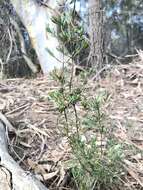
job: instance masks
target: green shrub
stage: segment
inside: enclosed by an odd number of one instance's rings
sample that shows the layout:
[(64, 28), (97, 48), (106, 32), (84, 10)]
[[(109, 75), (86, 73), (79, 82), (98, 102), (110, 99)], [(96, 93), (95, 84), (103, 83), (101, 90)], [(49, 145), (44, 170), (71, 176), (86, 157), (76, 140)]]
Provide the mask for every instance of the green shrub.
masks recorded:
[[(62, 86), (60, 89), (50, 93), (50, 97), (56, 104), (59, 111), (62, 116), (63, 114), (62, 120), (64, 135), (68, 138), (74, 157), (74, 162), (72, 170), (72, 174), (77, 187), (77, 189), (83, 190), (98, 189), (109, 189), (116, 183), (120, 181), (120, 178), (123, 172), (122, 164), (123, 154), (122, 145), (117, 142), (109, 133), (109, 131), (106, 125), (106, 117), (102, 110), (102, 105), (106, 99), (105, 96), (100, 95), (90, 99), (86, 98), (83, 94), (82, 88), (67, 88), (67, 82), (63, 85), (63, 81), (59, 81)], [(82, 118), (77, 110), (77, 106), (81, 106), (86, 113)], [(91, 135), (87, 135), (90, 130)], [(66, 86), (66, 88), (63, 87)]]
[[(122, 160), (124, 155), (123, 154), (122, 145), (118, 143), (110, 133), (109, 135), (109, 128), (107, 127), (106, 120), (107, 119), (102, 108), (106, 100), (106, 94), (101, 94), (94, 96), (96, 97), (89, 98), (84, 87), (85, 84), (80, 83), (81, 86), (75, 85), (73, 78), (73, 68), (72, 66), (68, 77), (65, 71), (64, 62), (63, 64), (63, 70), (59, 72), (55, 70), (52, 74), (53, 78), (59, 83), (59, 89), (50, 93), (49, 96), (56, 104), (62, 119), (61, 121), (62, 127), (61, 132), (67, 137), (72, 151), (73, 157), (71, 169), (75, 184), (77, 189), (82, 190), (89, 190), (100, 189), (98, 190), (111, 189), (117, 183), (121, 181), (121, 177), (123, 173)], [(77, 39), (77, 34), (79, 38), (83, 39), (83, 30), (78, 30), (80, 33), (76, 33), (75, 28), (71, 29), (72, 19), (64, 13), (61, 18), (55, 19), (54, 17), (54, 22), (58, 24), (63, 28), (67, 25), (67, 30), (63, 30), (60, 35), (64, 42), (64, 38), (67, 42), (68, 40), (69, 46), (73, 46), (73, 41), (75, 42)], [(78, 55), (80, 51), (78, 45), (74, 47), (73, 55)], [(80, 107), (84, 112), (84, 117), (76, 107)], [(86, 48), (83, 45), (82, 48)]]

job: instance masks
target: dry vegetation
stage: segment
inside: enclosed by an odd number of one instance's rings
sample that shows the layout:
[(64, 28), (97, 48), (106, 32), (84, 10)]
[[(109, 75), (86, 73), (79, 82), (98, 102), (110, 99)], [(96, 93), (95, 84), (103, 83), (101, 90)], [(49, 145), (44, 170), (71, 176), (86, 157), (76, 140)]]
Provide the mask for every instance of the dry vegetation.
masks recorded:
[[(67, 172), (69, 169), (66, 164), (72, 157), (71, 151), (66, 138), (61, 135), (60, 127), (58, 124), (59, 115), (55, 106), (48, 98), (48, 93), (58, 88), (57, 83), (48, 77), (41, 77), (34, 79), (11, 79), (5, 80), (0, 83), (0, 110), (8, 119), (16, 129), (16, 134), (9, 134), (9, 149), (11, 154), (20, 165), (26, 170), (31, 172), (42, 181), (51, 189), (63, 189), (65, 187), (70, 189), (69, 174)], [(106, 77), (96, 81), (88, 80), (87, 87), (87, 92), (88, 96), (94, 96), (100, 92), (105, 92), (108, 94), (108, 98), (104, 107), (107, 117), (107, 124), (110, 126), (111, 130), (120, 141), (125, 143), (125, 151), (126, 157), (124, 160), (123, 165), (127, 172), (124, 178), (124, 185), (120, 189), (143, 189), (143, 159), (142, 155), (143, 147), (143, 104), (142, 106), (143, 98), (143, 62), (137, 58), (132, 63), (123, 65), (113, 66), (110, 71), (107, 72)], [(80, 114), (84, 114), (80, 108), (76, 108)], [(80, 84), (80, 82), (78, 77), (73, 80)]]

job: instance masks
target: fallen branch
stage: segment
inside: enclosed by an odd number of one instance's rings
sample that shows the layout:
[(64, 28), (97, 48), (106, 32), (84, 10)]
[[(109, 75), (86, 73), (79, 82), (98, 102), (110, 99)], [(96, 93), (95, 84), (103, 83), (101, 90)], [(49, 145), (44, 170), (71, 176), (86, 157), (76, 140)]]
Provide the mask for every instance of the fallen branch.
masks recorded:
[[(10, 190), (47, 190), (47, 188), (39, 181), (33, 176), (29, 173), (24, 171), (14, 160), (9, 154), (8, 151), (7, 140), (6, 136), (6, 132), (4, 124), (0, 121), (0, 171), (1, 171), (5, 172), (5, 175), (11, 177), (6, 178), (5, 177), (6, 181), (0, 181), (0, 187), (3, 187), (3, 184), (9, 184)], [(7, 190), (5, 189), (0, 189), (3, 190)], [(0, 179), (2, 178), (0, 175)], [(1, 172), (0, 173), (1, 175)], [(6, 185), (5, 186), (6, 188)]]
[(8, 130), (8, 131), (16, 133), (16, 130), (8, 120), (5, 116), (6, 115), (3, 115), (0, 111), (0, 121), (5, 124)]

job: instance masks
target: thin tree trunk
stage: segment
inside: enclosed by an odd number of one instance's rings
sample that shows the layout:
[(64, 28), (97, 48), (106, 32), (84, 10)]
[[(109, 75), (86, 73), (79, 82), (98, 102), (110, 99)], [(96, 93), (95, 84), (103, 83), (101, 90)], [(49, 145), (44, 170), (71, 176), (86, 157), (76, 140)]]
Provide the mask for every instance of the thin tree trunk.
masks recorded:
[(103, 13), (101, 0), (89, 0), (89, 22), (90, 30), (89, 34), (90, 36), (90, 62), (92, 66), (98, 70), (101, 70), (103, 66), (104, 51), (103, 38), (104, 38), (103, 33)]

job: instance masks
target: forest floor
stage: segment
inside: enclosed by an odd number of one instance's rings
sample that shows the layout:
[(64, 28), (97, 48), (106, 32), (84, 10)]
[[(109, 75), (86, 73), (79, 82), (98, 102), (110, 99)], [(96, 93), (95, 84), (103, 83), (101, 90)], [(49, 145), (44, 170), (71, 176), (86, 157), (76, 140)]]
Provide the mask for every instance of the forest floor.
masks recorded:
[[(47, 77), (40, 77), (35, 79), (7, 79), (0, 82), (0, 110), (8, 119), (17, 130), (17, 136), (9, 134), (10, 141), (9, 148), (11, 154), (14, 158), (25, 170), (30, 171), (39, 178), (45, 182), (46, 185), (52, 189), (59, 189), (65, 178), (67, 169), (64, 164), (71, 158), (71, 152), (66, 138), (61, 135), (59, 126), (58, 125), (58, 119), (59, 115), (56, 106), (48, 99), (48, 93), (58, 88), (57, 83)], [(115, 66), (109, 71), (107, 73), (105, 77), (97, 81), (88, 81), (87, 86), (88, 92), (93, 96), (100, 91), (105, 91), (109, 94), (107, 102), (105, 106), (107, 118), (108, 118), (109, 122), (115, 130), (115, 135), (119, 140), (135, 147), (136, 151), (128, 151), (128, 158), (125, 163), (127, 171), (126, 182), (125, 187), (132, 189), (143, 189), (143, 63), (137, 60), (129, 64), (124, 64)]]

